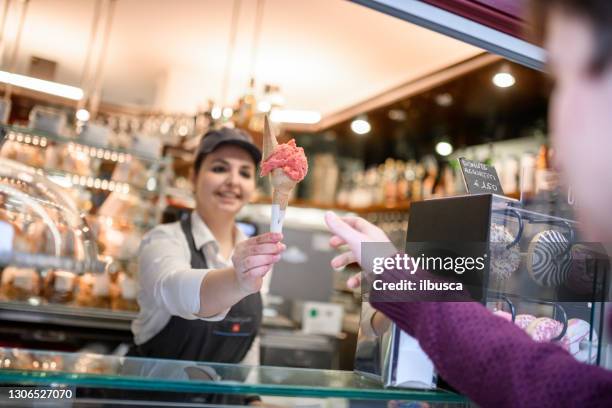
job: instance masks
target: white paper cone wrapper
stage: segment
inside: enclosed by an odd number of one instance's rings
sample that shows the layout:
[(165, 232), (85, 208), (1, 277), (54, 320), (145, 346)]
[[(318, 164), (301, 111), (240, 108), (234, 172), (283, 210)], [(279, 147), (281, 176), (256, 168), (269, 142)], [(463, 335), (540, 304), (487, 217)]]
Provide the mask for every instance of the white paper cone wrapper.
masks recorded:
[(280, 209), (280, 205), (276, 204), (271, 204), (271, 215), (270, 232), (278, 232), (278, 233), (282, 232), (283, 223), (285, 214), (285, 211)]

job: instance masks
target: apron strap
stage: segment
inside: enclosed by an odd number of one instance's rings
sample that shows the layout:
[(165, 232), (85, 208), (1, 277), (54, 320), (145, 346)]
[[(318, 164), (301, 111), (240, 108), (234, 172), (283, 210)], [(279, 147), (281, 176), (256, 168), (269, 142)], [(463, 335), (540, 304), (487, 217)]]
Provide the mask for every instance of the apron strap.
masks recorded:
[(201, 250), (201, 248), (196, 248), (196, 247), (192, 231), (192, 220), (193, 212), (187, 215), (180, 220), (180, 225), (188, 244), (190, 250), (191, 256), (191, 267), (195, 269), (207, 269), (208, 267), (206, 259)]

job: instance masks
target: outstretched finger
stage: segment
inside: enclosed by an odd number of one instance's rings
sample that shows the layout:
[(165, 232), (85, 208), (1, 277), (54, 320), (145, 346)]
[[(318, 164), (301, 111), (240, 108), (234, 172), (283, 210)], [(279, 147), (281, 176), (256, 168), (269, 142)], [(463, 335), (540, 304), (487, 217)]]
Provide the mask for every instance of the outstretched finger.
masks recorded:
[(346, 245), (346, 241), (340, 237), (336, 235), (334, 235), (330, 238), (329, 242), (331, 247), (336, 248), (340, 247), (338, 246)]
[(265, 276), (270, 270), (271, 269), (271, 265), (264, 265), (252, 269), (248, 271), (248, 275), (249, 275), (256, 278)]
[(325, 215), (325, 219), (326, 223), (330, 230), (333, 234), (338, 236), (346, 242), (349, 243), (356, 238), (359, 233), (352, 227), (331, 211), (327, 211)]
[(355, 256), (352, 251), (347, 251), (333, 258), (331, 262), (331, 266), (336, 269), (339, 269), (344, 267), (350, 264), (358, 262)]
[(357, 273), (349, 278), (346, 283), (349, 288), (354, 289), (360, 286), (361, 284), (361, 273)]
[(360, 217), (352, 216), (344, 216), (339, 218), (350, 226), (356, 230), (365, 234), (366, 235), (371, 236), (377, 233), (379, 229), (375, 225)]
[(250, 239), (246, 241), (250, 245), (255, 245), (269, 243), (276, 243), (282, 241), (283, 237), (282, 233), (269, 232), (257, 236)]
[(277, 262), (281, 259), (281, 256), (277, 254), (278, 255), (257, 255), (249, 256), (242, 261), (242, 271), (247, 272), (253, 269), (257, 268), (261, 266), (268, 266)]

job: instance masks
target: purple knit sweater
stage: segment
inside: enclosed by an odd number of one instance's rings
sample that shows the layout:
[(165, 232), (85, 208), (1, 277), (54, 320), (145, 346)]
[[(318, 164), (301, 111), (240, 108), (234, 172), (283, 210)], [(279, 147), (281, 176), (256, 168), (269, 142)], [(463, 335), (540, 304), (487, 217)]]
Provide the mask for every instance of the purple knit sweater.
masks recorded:
[[(612, 371), (578, 362), (567, 352), (557, 345), (546, 343), (537, 343), (518, 327), (493, 314), (482, 305), (474, 302), (372, 302), (373, 306), (391, 319), (405, 332), (418, 339), (422, 347), (434, 363), (439, 374), (450, 384), (473, 401), (484, 408), (523, 407), (612, 407)], [(387, 271), (385, 281), (397, 281), (403, 277)]]

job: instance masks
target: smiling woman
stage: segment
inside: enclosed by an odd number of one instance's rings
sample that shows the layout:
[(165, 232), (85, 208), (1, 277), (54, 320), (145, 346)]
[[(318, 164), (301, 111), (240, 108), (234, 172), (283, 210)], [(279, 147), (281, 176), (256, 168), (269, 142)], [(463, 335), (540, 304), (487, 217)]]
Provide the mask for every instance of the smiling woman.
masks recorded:
[[(281, 234), (268, 233), (248, 239), (236, 226), (235, 217), (251, 197), (255, 189), (256, 167), (261, 158), (261, 153), (247, 133), (236, 129), (210, 130), (201, 140), (195, 156), (194, 177), (196, 207), (193, 213), (181, 221), (156, 227), (146, 235), (141, 246), (139, 260), (141, 293), (139, 297), (140, 313), (133, 325), (135, 346), (129, 352), (135, 356), (230, 363), (245, 362), (258, 365), (258, 344), (255, 340), (262, 320), (262, 302), (260, 294), (263, 278), (279, 259), (284, 247)], [(216, 403), (228, 402), (222, 399)]]

